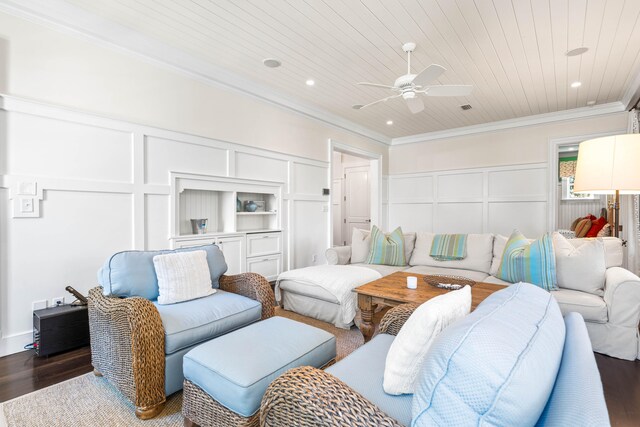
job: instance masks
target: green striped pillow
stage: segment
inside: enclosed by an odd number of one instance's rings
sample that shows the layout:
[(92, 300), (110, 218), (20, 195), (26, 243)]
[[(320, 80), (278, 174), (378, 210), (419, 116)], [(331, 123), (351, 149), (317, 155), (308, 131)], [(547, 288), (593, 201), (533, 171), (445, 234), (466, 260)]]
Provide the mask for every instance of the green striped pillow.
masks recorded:
[(404, 237), (400, 226), (392, 232), (386, 235), (374, 225), (371, 232), (371, 246), (369, 254), (365, 262), (368, 264), (373, 264), (397, 266), (406, 266), (404, 246)]
[(500, 279), (513, 283), (518, 282), (527, 282), (538, 286), (548, 291), (558, 289), (556, 277), (555, 256), (552, 242), (552, 238), (550, 233), (545, 234), (542, 238), (529, 243), (528, 239), (523, 235), (519, 231), (515, 230), (507, 242), (502, 257), (500, 267), (496, 275)]

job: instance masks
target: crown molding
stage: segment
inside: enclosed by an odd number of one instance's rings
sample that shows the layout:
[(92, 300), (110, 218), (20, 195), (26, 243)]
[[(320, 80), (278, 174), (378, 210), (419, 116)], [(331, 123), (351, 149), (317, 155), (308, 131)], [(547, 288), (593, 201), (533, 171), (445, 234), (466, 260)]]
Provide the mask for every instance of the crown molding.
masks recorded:
[(393, 146), (437, 140), (467, 135), (478, 134), (495, 131), (536, 125), (611, 114), (626, 111), (626, 106), (620, 101), (611, 103), (554, 112), (511, 119), (451, 129), (441, 131), (431, 132), (392, 139), (391, 145)]
[(283, 95), (272, 89), (205, 61), (199, 59), (194, 56), (111, 21), (85, 11), (80, 8), (60, 0), (32, 0), (27, 2), (14, 0), (0, 0), (0, 11), (34, 22), (65, 33), (88, 38), (100, 45), (144, 59), (212, 85), (237, 92), (269, 103), (343, 130), (371, 139), (387, 146), (391, 144), (391, 138), (326, 111), (299, 100)]

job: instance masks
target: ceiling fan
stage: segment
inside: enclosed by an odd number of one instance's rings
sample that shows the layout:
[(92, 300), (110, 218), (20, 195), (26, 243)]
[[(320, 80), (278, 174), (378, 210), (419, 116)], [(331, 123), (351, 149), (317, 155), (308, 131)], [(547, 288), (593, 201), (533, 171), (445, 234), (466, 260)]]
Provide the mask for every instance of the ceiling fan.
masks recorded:
[(468, 96), (471, 92), (473, 87), (469, 85), (428, 85), (446, 71), (446, 68), (436, 64), (432, 64), (417, 74), (411, 74), (411, 53), (416, 49), (416, 43), (408, 42), (402, 46), (403, 51), (408, 54), (407, 74), (397, 78), (392, 86), (374, 83), (362, 82), (356, 83), (359, 85), (389, 89), (398, 93), (367, 104), (354, 106), (354, 108), (359, 109), (365, 108), (392, 99), (401, 97), (405, 100), (410, 111), (415, 114), (421, 112), (424, 108), (423, 100), (418, 96), (419, 94), (429, 96)]

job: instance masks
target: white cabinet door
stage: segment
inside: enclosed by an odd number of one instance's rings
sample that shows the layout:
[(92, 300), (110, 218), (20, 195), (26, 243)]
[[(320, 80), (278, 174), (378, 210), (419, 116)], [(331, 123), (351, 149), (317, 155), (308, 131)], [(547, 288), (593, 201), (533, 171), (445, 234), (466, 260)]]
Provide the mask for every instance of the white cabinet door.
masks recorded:
[(239, 274), (245, 272), (245, 236), (235, 236), (231, 237), (217, 238), (217, 244), (223, 253), (228, 269), (225, 274), (230, 275)]
[(212, 244), (216, 244), (216, 238), (204, 238), (202, 239), (176, 240), (173, 246), (175, 248), (185, 248), (205, 245)]
[(281, 254), (252, 258), (247, 258), (247, 271), (257, 273), (265, 277), (267, 280), (272, 281), (276, 280), (281, 271), (281, 262), (282, 258)]
[(252, 257), (273, 254), (277, 254), (282, 252), (282, 232), (271, 232), (269, 233), (262, 233), (248, 234), (246, 238), (247, 240), (247, 257)]

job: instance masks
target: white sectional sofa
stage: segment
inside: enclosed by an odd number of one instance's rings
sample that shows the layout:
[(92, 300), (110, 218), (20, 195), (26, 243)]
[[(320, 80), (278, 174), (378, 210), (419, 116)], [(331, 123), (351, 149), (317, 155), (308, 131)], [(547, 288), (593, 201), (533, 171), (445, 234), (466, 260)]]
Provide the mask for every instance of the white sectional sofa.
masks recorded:
[[(621, 239), (608, 237), (603, 239), (604, 249), (604, 260), (594, 259), (587, 271), (567, 271), (567, 265), (557, 261), (559, 290), (551, 291), (564, 313), (577, 312), (584, 316), (594, 351), (623, 359), (632, 360), (640, 357), (640, 342), (638, 330), (640, 319), (640, 277), (621, 267), (623, 263), (623, 251)], [(459, 261), (438, 261), (429, 256), (434, 233), (421, 232), (404, 234), (408, 266), (396, 267), (364, 264), (369, 248), (369, 231), (355, 230), (352, 245), (327, 249), (326, 256), (329, 264), (356, 265), (377, 270), (384, 276), (400, 270), (422, 274), (456, 275), (466, 277), (476, 281), (507, 285), (511, 284), (496, 277), (507, 237), (488, 234), (469, 234), (467, 241), (467, 257)], [(284, 296), (297, 301), (320, 298), (324, 306), (317, 308), (318, 313), (332, 304), (331, 295), (324, 295), (316, 289), (313, 293), (290, 284), (284, 288)], [(592, 271), (603, 277), (601, 288), (588, 292), (564, 287), (563, 278), (567, 277), (593, 279)], [(578, 247), (591, 239), (568, 239), (574, 247)]]

